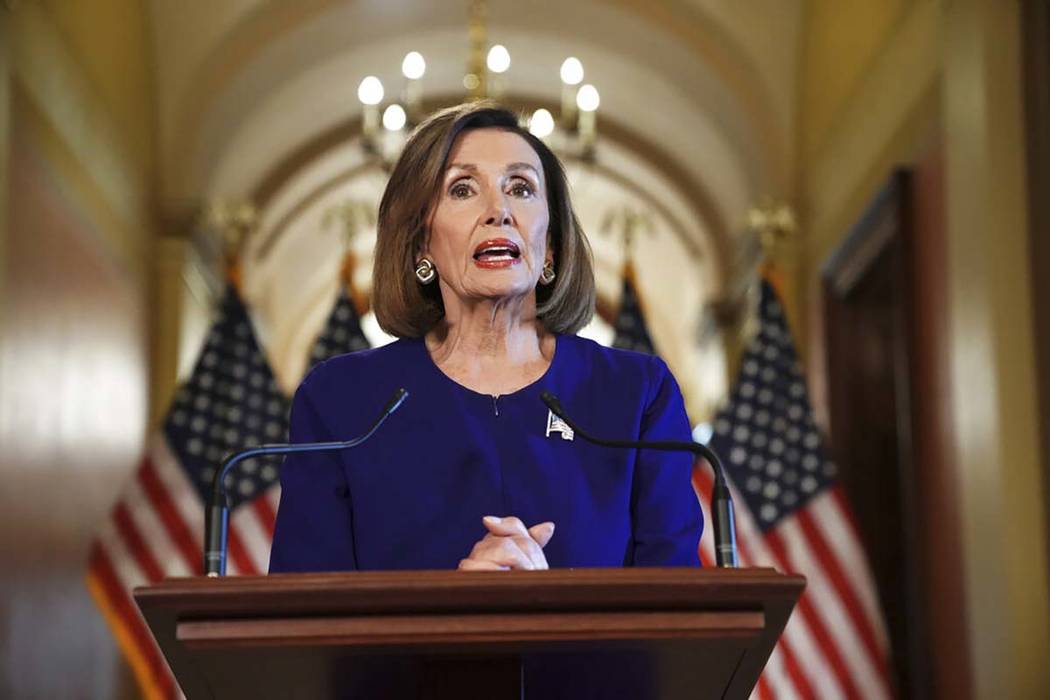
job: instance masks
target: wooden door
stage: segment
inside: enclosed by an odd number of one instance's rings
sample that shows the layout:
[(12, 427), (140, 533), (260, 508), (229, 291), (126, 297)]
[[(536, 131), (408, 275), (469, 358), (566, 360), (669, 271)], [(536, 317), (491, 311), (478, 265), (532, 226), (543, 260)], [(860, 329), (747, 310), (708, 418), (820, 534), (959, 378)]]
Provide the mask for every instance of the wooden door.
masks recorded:
[(904, 171), (896, 173), (824, 267), (823, 280), (831, 448), (873, 570), (892, 645), (895, 680), (901, 697), (929, 697), (929, 679), (926, 612), (920, 583), (923, 577), (913, 439), (912, 310), (914, 306), (913, 292), (911, 176)]

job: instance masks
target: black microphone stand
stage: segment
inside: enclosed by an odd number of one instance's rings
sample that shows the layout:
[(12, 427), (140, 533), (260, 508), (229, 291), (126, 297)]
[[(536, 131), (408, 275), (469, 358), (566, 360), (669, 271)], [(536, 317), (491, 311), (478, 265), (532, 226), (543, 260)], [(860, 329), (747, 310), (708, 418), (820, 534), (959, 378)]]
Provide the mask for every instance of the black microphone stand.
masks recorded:
[(712, 505), (714, 525), (716, 562), (719, 567), (734, 568), (738, 566), (732, 498), (723, 471), (723, 466), (715, 451), (698, 442), (610, 440), (595, 437), (589, 434), (567, 415), (558, 398), (549, 391), (542, 391), (541, 398), (551, 411), (563, 420), (574, 432), (589, 442), (604, 446), (622, 448), (651, 449), (665, 451), (686, 451), (702, 457), (712, 466), (715, 476), (712, 498)]
[(228, 504), (225, 491), (225, 476), (231, 468), (243, 460), (257, 456), (340, 450), (355, 447), (369, 439), (409, 395), (405, 388), (398, 388), (382, 413), (367, 432), (356, 438), (346, 441), (288, 444), (277, 444), (263, 445), (238, 452), (227, 457), (213, 479), (211, 496), (205, 519), (205, 540), (204, 569), (207, 577), (225, 576), (228, 526)]

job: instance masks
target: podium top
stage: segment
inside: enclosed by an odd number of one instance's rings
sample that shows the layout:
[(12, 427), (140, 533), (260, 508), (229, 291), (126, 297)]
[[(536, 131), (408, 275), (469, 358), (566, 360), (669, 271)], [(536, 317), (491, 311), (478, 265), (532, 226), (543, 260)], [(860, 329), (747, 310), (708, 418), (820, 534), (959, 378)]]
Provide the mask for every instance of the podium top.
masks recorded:
[(491, 572), (430, 571), (361, 572), (256, 576), (171, 578), (152, 586), (135, 588), (134, 597), (143, 610), (176, 608), (183, 614), (204, 614), (220, 612), (229, 616), (244, 616), (259, 612), (300, 615), (315, 612), (367, 613), (379, 609), (390, 613), (419, 611), (421, 607), (437, 612), (510, 610), (661, 609), (731, 608), (763, 601), (784, 603), (793, 607), (806, 583), (802, 576), (782, 574), (770, 568), (715, 569), (667, 568), (579, 569)]

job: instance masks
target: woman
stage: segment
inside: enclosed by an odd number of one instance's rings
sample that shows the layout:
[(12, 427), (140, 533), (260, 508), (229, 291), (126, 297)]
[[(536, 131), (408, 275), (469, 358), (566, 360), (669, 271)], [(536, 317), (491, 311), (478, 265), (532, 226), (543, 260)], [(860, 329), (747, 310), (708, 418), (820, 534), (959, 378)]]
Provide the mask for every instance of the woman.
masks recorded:
[(481, 102), (443, 110), (423, 123), (408, 140), (380, 204), (372, 300), (380, 326), (401, 339), (385, 347), (333, 358), (314, 369), (299, 387), (291, 413), (291, 440), (297, 442), (346, 439), (367, 429), (397, 387), (405, 387), (411, 396), (368, 443), (344, 452), (289, 457), (281, 472), (282, 493), (270, 562), (270, 572), (369, 569), (541, 569), (553, 566), (696, 565), (702, 517), (690, 483), (690, 456), (595, 447), (559, 428), (538, 396), (544, 389), (556, 394), (573, 418), (598, 434), (623, 438), (688, 440), (690, 433), (679, 389), (661, 359), (607, 348), (574, 335), (594, 313), (594, 283), (590, 252), (571, 205), (565, 173), (553, 153), (509, 112)]

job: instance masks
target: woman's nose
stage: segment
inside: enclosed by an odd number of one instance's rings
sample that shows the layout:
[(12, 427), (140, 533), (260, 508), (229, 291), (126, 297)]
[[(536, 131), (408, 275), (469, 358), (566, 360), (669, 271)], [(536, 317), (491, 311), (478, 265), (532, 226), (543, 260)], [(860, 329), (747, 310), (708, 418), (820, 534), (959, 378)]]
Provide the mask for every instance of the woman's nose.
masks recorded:
[(488, 226), (498, 226), (496, 227), (509, 226), (512, 224), (512, 219), (506, 202), (503, 196), (491, 198), (489, 204), (489, 209), (486, 213), (484, 224)]

